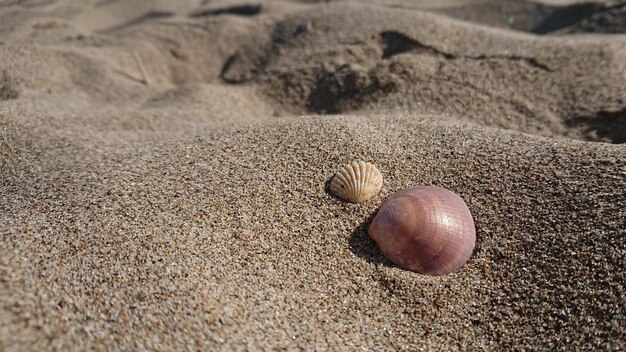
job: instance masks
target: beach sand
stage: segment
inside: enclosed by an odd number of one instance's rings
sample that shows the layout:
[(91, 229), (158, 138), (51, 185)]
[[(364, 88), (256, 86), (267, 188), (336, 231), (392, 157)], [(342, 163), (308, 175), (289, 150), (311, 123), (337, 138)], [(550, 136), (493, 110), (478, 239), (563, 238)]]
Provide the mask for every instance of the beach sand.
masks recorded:
[[(0, 2), (0, 350), (369, 350), (382, 351), (623, 350), (626, 344), (626, 37), (624, 0), (581, 4), (577, 1), (455, 0), (414, 2), (397, 0), (341, 1), (7, 1)], [(414, 185), (437, 185), (461, 195), (472, 213), (477, 227), (477, 245), (468, 264), (455, 274), (433, 277), (402, 270), (387, 261), (367, 234), (368, 223), (385, 198), (397, 190)], [(382, 193), (363, 204), (349, 204), (328, 193), (328, 182), (342, 165), (355, 160), (372, 161), (385, 177)]]

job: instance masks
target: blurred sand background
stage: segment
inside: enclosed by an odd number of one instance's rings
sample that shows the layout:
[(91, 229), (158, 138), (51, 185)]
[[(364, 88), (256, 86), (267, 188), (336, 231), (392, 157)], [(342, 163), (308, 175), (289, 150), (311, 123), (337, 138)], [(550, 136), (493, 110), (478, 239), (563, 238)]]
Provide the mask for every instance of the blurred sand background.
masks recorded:
[[(626, 144), (626, 1), (425, 0), (293, 1), (0, 0), (0, 350), (371, 350), (382, 351), (623, 350), (626, 343)], [(368, 221), (386, 196), (404, 187), (429, 184), (448, 188), (464, 198), (477, 224), (477, 247), (468, 264), (456, 274), (430, 278), (402, 270), (388, 263), (367, 235)], [(365, 204), (348, 204), (328, 194), (327, 183), (341, 165), (359, 159), (375, 163), (384, 174), (383, 192)]]

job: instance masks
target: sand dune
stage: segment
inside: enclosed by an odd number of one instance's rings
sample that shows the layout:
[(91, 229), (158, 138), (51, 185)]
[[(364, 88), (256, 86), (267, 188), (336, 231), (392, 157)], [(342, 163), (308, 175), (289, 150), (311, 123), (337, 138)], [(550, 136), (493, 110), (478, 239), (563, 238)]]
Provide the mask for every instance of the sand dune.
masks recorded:
[[(626, 177), (626, 38), (623, 33), (624, 2), (528, 1), (252, 1), (67, 1), (0, 1), (0, 350), (389, 350), (619, 350), (626, 342), (625, 267)], [(367, 235), (367, 225), (386, 196), (404, 187), (427, 184), (448, 188), (464, 198), (477, 225), (477, 247), (464, 269), (449, 276), (430, 277), (402, 270), (388, 262)], [(374, 162), (384, 175), (383, 191), (372, 200), (356, 206), (328, 194), (328, 182), (342, 164), (359, 159)]]

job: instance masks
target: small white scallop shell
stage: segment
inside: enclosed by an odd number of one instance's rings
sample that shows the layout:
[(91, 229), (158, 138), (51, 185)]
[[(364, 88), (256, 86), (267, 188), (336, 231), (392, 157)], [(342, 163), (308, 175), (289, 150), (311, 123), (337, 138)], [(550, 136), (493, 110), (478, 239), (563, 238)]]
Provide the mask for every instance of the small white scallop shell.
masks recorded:
[(372, 163), (360, 161), (343, 166), (341, 170), (336, 173), (330, 185), (330, 189), (333, 194), (350, 202), (359, 203), (367, 200), (379, 193), (382, 187), (383, 180), (382, 175), (378, 169)]

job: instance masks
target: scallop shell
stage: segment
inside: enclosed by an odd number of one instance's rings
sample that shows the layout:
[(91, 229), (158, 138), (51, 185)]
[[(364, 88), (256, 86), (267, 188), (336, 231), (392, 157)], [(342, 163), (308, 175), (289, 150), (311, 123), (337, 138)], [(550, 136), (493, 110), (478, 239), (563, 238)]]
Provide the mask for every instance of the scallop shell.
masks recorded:
[(428, 275), (444, 275), (458, 271), (471, 257), (476, 241), (476, 230), (472, 216), (465, 202), (456, 194), (443, 188), (431, 186), (421, 186), (409, 188), (396, 192), (384, 201), (369, 227), (369, 235), (377, 244), (387, 258), (402, 268)]
[(382, 175), (378, 169), (372, 164), (368, 162), (361, 161), (343, 166), (341, 170), (336, 173), (330, 185), (330, 190), (337, 196), (354, 203), (359, 203), (367, 200), (379, 193), (382, 187), (383, 180)]

